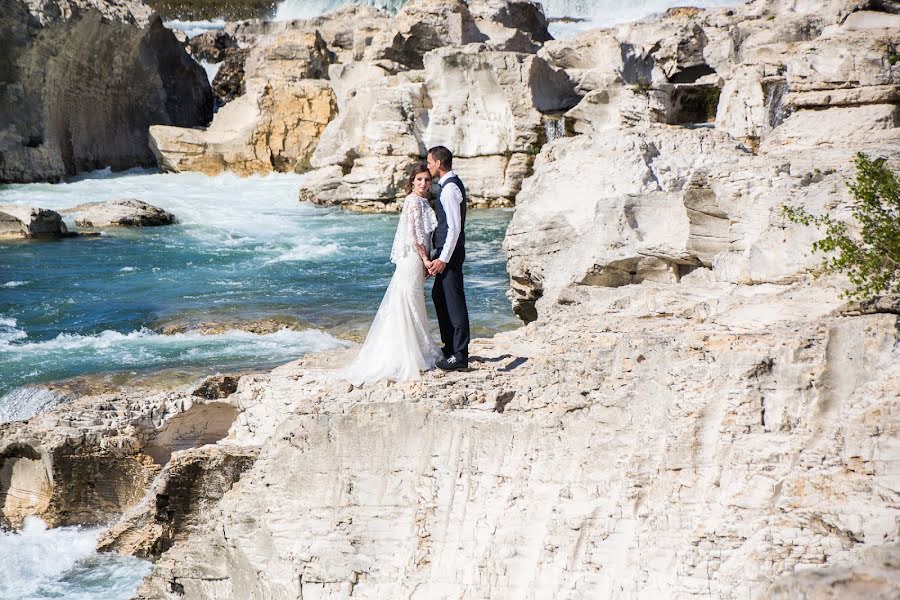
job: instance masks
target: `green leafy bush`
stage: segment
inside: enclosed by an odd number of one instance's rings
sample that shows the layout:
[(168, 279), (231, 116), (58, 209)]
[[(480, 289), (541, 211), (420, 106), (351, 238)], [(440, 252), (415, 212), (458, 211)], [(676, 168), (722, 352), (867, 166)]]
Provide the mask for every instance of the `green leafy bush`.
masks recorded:
[(791, 222), (825, 228), (825, 237), (812, 245), (813, 251), (825, 253), (822, 273), (846, 273), (855, 288), (844, 293), (847, 298), (861, 300), (871, 299), (887, 292), (900, 293), (900, 201), (900, 180), (883, 159), (872, 160), (860, 152), (855, 159), (857, 170), (856, 181), (848, 183), (853, 200), (851, 212), (860, 229), (858, 238), (849, 236), (847, 223), (835, 221), (828, 215), (812, 216), (803, 209), (786, 205), (781, 208)]

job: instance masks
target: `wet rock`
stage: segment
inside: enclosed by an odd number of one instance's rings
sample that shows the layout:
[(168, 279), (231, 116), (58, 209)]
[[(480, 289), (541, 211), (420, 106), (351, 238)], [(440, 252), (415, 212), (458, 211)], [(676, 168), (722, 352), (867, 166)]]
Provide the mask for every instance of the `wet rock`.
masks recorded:
[(204, 32), (189, 39), (188, 45), (191, 54), (196, 60), (216, 63), (224, 60), (231, 53), (228, 51), (238, 49), (238, 45), (236, 39), (229, 33), (222, 31)]
[(245, 49), (228, 50), (211, 84), (219, 106), (226, 104), (244, 93), (245, 63), (249, 50)]
[(59, 213), (52, 210), (19, 205), (0, 205), (0, 239), (35, 238), (59, 238), (67, 235), (68, 231)]
[(80, 227), (109, 227), (113, 226), (134, 227), (146, 227), (170, 225), (176, 222), (175, 216), (162, 209), (136, 199), (123, 198), (109, 200), (102, 202), (83, 204), (63, 211), (63, 214), (74, 215), (76, 225)]
[(206, 379), (198, 388), (194, 390), (193, 395), (207, 399), (219, 399), (228, 397), (236, 391), (239, 379), (239, 377), (224, 375), (218, 375)]

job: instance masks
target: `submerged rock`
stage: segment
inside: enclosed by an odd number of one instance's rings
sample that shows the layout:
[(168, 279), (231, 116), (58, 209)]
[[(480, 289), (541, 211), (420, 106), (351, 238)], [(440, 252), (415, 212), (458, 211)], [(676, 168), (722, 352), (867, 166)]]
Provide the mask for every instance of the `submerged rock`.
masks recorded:
[(203, 68), (190, 58), (171, 31), (140, 2), (128, 1), (113, 3), (87, 0), (74, 7), (64, 0), (37, 3), (20, 0), (0, 0), (0, 82), (6, 91), (0, 98), (0, 182), (56, 181), (79, 172), (109, 167), (115, 170), (156, 165), (148, 144), (147, 127), (156, 124), (190, 127), (207, 124), (212, 113), (212, 94)]
[(102, 202), (84, 204), (65, 210), (63, 214), (70, 214), (75, 216), (75, 224), (80, 227), (108, 227), (113, 226), (144, 227), (170, 225), (176, 222), (175, 216), (160, 208), (151, 205), (136, 199), (125, 198), (109, 200)]

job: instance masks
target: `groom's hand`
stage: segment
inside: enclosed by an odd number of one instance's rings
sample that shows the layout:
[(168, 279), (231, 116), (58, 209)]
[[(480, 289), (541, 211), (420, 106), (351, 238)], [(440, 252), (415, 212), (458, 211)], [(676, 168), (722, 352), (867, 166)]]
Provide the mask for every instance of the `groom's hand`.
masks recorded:
[(431, 265), (429, 269), (429, 274), (433, 276), (442, 273), (446, 267), (446, 263), (439, 259), (435, 259), (437, 260), (432, 261)]

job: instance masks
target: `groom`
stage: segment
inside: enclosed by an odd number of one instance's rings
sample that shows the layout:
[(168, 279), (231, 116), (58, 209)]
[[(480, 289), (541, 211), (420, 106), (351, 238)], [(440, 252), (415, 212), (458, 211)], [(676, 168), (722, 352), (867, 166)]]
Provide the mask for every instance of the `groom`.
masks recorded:
[(465, 369), (468, 365), (468, 345), (470, 340), (469, 321), (464, 290), (462, 266), (465, 258), (465, 240), (466, 192), (463, 183), (452, 170), (452, 153), (442, 145), (429, 149), (427, 156), (427, 166), (433, 178), (437, 179), (441, 190), (439, 200), (436, 205), (437, 226), (433, 233), (434, 260), (429, 267), (429, 274), (435, 277), (432, 296), (438, 319), (443, 348), (444, 358), (435, 364), (443, 370)]

